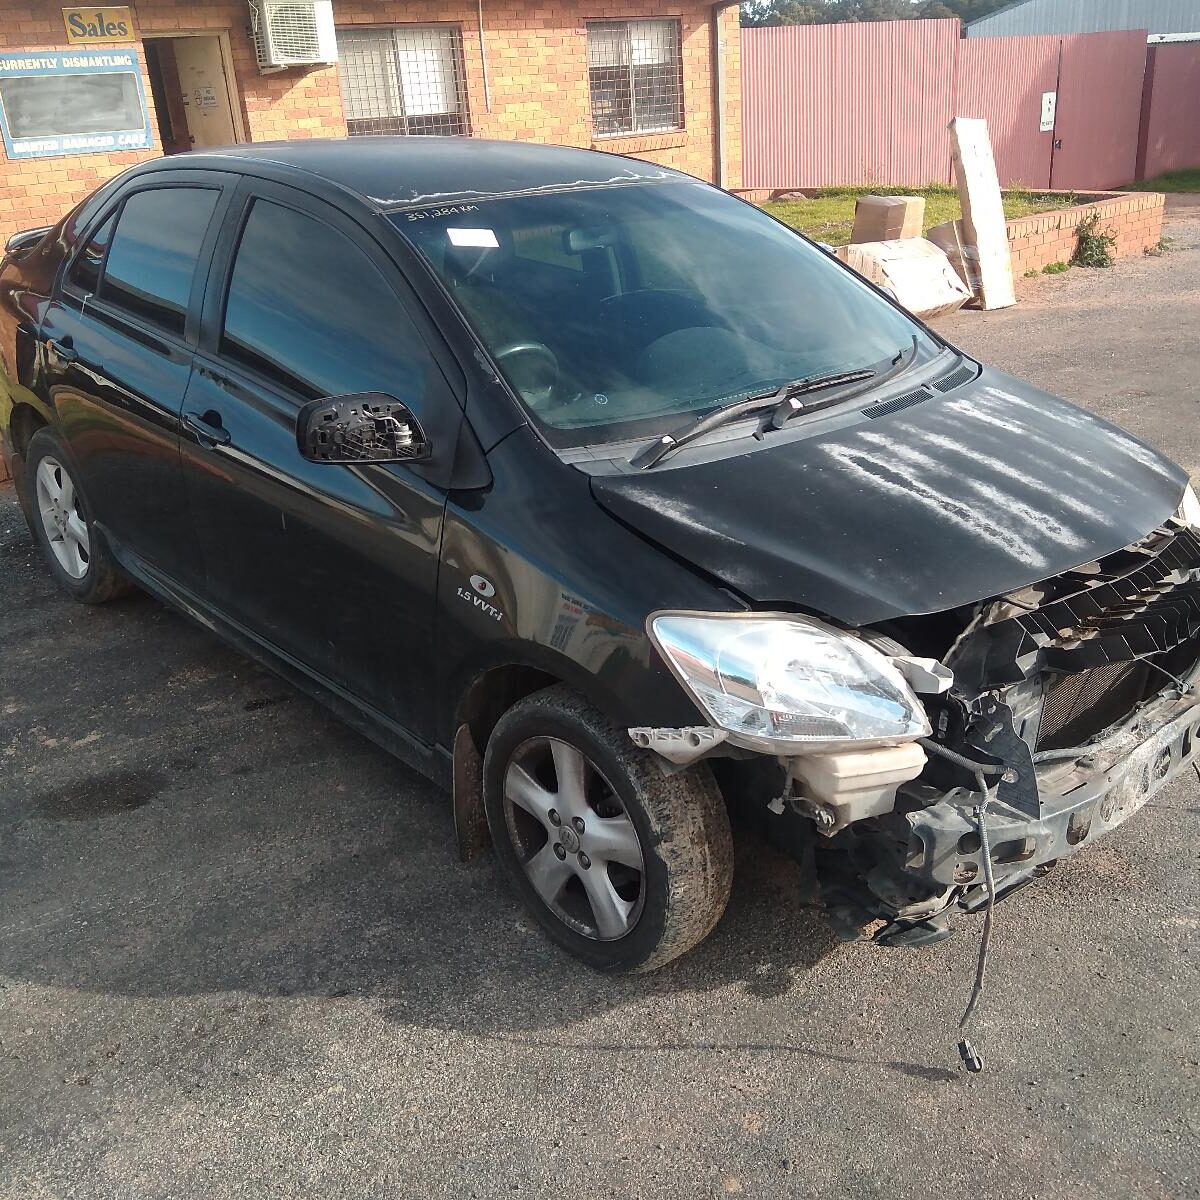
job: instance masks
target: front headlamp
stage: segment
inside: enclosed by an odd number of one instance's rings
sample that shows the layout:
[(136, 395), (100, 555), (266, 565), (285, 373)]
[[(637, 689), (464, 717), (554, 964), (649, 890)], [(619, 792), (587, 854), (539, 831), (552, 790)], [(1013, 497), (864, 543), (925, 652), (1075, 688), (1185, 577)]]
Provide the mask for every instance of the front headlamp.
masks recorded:
[(668, 613), (653, 615), (648, 624), (650, 636), (676, 675), (715, 725), (730, 732), (730, 742), (770, 752), (794, 754), (902, 743), (931, 734), (925, 711), (896, 666), (884, 655), (861, 640), (804, 616)]
[(1200, 530), (1200, 501), (1193, 487), (1190, 483), (1185, 488), (1180, 505), (1175, 514), (1176, 518), (1193, 529)]

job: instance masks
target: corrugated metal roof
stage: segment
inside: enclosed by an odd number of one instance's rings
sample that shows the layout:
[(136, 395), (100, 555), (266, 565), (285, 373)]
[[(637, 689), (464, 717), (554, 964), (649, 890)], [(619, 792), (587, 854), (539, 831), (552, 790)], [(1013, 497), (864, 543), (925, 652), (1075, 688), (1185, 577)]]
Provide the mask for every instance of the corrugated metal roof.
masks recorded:
[(987, 36), (1079, 33), (1137, 29), (1145, 29), (1152, 34), (1200, 33), (1200, 0), (1049, 0), (1018, 0), (1013, 4), (965, 26), (966, 36)]

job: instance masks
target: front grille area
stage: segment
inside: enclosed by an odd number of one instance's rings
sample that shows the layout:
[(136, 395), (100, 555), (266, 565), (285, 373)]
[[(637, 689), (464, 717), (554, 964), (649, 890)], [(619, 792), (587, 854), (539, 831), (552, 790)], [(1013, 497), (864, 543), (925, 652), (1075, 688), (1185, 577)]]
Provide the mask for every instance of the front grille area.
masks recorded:
[(1052, 676), (1045, 690), (1035, 749), (1039, 751), (1062, 749), (1083, 744), (1125, 718), (1146, 695), (1152, 669), (1146, 662), (1136, 661), (1110, 665), (1072, 674)]
[(1018, 619), (1031, 642), (1042, 644), (1044, 666), (1065, 671), (1078, 671), (1168, 651), (1200, 635), (1200, 543), (1192, 530), (1183, 531), (1114, 555), (1095, 564), (1095, 574), (1066, 573), (1063, 579), (1076, 575), (1084, 587), (1043, 605)]
[(1200, 536), (1172, 522), (1130, 547), (996, 601), (994, 608), (1009, 612), (983, 624), (978, 633), (964, 640), (949, 662), (963, 691), (975, 695), (991, 688), (1042, 678), (1048, 672), (1070, 676), (1149, 658), (1163, 663), (1179, 654), (1195, 662), (1193, 647), (1200, 641)]
[(1084, 746), (1127, 719), (1138, 707), (1178, 680), (1190, 677), (1200, 657), (1200, 535), (1173, 520), (1131, 546), (995, 601), (976, 631), (962, 640), (946, 663), (954, 672), (958, 691), (974, 697), (995, 689), (1010, 689), (1020, 735), (1031, 741), (1036, 752)]

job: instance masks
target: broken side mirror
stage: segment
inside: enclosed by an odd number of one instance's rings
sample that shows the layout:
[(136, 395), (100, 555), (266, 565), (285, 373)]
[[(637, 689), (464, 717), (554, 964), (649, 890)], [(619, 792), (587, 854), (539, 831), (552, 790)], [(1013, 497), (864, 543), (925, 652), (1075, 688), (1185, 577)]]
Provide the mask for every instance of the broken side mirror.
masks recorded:
[(383, 393), (367, 392), (319, 399), (306, 404), (299, 412), (297, 434), (300, 452), (307, 460), (318, 463), (379, 463), (428, 461), (432, 449), (415, 417), (405, 404)]
[(4, 249), (6, 254), (13, 254), (37, 245), (50, 230), (53, 226), (43, 226), (16, 232), (7, 239)]

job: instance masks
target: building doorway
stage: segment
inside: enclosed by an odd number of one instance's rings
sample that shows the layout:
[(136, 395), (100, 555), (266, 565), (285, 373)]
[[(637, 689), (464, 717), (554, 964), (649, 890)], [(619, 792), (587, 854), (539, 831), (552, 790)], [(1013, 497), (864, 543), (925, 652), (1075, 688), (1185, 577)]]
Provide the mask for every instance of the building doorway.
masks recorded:
[(164, 154), (225, 145), (245, 140), (233, 92), (228, 46), (223, 35), (202, 34), (144, 38), (148, 71)]

